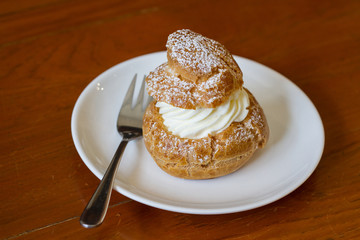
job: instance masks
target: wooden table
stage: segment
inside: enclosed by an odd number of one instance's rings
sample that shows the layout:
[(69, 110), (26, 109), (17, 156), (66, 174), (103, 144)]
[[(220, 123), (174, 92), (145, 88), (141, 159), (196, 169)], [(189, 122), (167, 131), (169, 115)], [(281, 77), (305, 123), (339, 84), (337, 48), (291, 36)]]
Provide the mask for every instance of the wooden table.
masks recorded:
[[(1, 171), (0, 178), (1, 188), (0, 239), (245, 239), (360, 239), (360, 1), (314, 1), (310, 0), (280, 1), (177, 1), (55, 0), (30, 0), (0, 1), (0, 77), (1, 121), (0, 125)], [(106, 219), (101, 227), (93, 229), (83, 229), (79, 223), (79, 216), (99, 182), (83, 163), (75, 149), (71, 135), (70, 124), (72, 110), (79, 95), (91, 80), (110, 67), (125, 60), (147, 53), (164, 50), (167, 35), (181, 28), (188, 28), (221, 42), (234, 54), (249, 58), (269, 66), (289, 78), (307, 94), (319, 111), (325, 128), (325, 148), (320, 164), (308, 180), (288, 196), (266, 206), (243, 212), (220, 215), (193, 215), (166, 211), (147, 206), (114, 192)]]

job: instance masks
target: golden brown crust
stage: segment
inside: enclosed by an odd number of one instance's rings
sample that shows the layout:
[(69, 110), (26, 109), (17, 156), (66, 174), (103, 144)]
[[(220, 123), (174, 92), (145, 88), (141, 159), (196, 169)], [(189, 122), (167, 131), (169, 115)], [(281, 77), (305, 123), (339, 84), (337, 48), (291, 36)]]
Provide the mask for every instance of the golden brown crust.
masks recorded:
[(168, 62), (162, 65), (149, 74), (146, 80), (148, 87), (148, 92), (155, 100), (164, 102), (177, 107), (188, 109), (194, 109), (198, 107), (210, 108), (214, 108), (225, 102), (234, 91), (241, 88), (243, 83), (242, 76), (242, 72), (231, 54), (224, 46), (217, 42), (192, 31), (185, 29), (174, 32), (170, 35), (167, 42), (167, 53)]
[(152, 102), (148, 107), (145, 113), (143, 123), (143, 135), (146, 148), (159, 166), (161, 168), (171, 175), (178, 177), (190, 179), (200, 179), (213, 178), (225, 175), (235, 171), (245, 164), (251, 157), (257, 148), (262, 147), (266, 144), (269, 134), (268, 126), (263, 111), (252, 94), (247, 90), (250, 101), (249, 112), (247, 117), (241, 122), (234, 122), (225, 130), (215, 135), (199, 139), (193, 139), (181, 138), (170, 133), (164, 125), (163, 120), (155, 105), (156, 101)]

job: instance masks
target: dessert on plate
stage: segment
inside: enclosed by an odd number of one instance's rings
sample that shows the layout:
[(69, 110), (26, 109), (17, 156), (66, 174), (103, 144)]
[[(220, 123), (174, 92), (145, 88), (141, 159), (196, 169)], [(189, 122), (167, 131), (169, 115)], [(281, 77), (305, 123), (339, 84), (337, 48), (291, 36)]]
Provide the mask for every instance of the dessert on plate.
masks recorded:
[(189, 179), (207, 179), (227, 175), (241, 168), (251, 157), (256, 150), (265, 146), (269, 136), (268, 125), (263, 110), (249, 90), (243, 87), (242, 72), (230, 52), (220, 43), (187, 29), (183, 29), (170, 34), (166, 43), (167, 51), (167, 62), (159, 66), (147, 76), (148, 93), (155, 99), (146, 110), (143, 121), (143, 136), (146, 148), (159, 167), (169, 174), (177, 177)]

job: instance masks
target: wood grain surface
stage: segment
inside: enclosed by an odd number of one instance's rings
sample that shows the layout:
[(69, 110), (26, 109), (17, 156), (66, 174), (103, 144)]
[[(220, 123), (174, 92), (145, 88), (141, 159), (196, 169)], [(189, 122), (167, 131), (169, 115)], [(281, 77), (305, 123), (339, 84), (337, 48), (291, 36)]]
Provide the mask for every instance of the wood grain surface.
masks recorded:
[[(207, 239), (247, 240), (253, 239), (360, 239), (360, 1), (317, 1), (307, 0), (203, 1), (176, 1), (56, 0), (2, 0), (0, 4), (0, 150), (0, 182), (1, 186), (0, 225), (0, 239)], [(70, 126), (72, 110), (79, 95), (89, 82), (108, 68), (125, 60), (147, 53), (164, 50), (167, 37), (174, 30), (188, 28), (221, 42), (234, 54), (252, 59), (268, 66), (288, 77), (308, 95), (320, 113), (325, 129), (325, 148), (320, 164), (308, 180), (291, 194), (269, 205), (248, 211), (222, 215), (194, 215), (171, 212), (147, 206), (114, 192), (108, 214), (102, 226), (95, 229), (83, 229), (79, 223), (79, 216), (99, 182), (83, 163), (73, 145)]]

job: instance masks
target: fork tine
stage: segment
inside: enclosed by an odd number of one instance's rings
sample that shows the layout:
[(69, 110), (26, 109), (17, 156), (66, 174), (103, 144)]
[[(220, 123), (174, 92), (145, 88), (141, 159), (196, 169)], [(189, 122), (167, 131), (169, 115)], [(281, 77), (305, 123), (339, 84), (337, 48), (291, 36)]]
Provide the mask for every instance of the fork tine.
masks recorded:
[(153, 101), (153, 98), (150, 96), (149, 95), (145, 104), (145, 108), (146, 107)]
[(122, 110), (125, 107), (130, 106), (131, 108), (132, 102), (135, 86), (136, 81), (137, 77), (137, 74), (135, 74), (128, 89), (121, 108)]
[[(143, 106), (144, 107), (146, 108), (152, 101), (154, 99), (149, 95), (147, 93), (147, 97), (145, 102)], [(147, 76), (145, 74), (144, 77), (144, 82)], [(144, 90), (146, 87), (147, 86), (144, 86)]]
[(142, 106), (143, 101), (144, 97), (145, 81), (146, 77), (145, 75), (142, 81), (138, 97), (136, 104), (136, 106), (140, 106), (140, 105)]
[[(150, 95), (146, 94), (144, 95), (146, 95), (145, 98), (145, 102), (143, 102), (142, 107), (144, 109), (148, 106), (153, 99)], [(147, 76), (145, 75), (144, 74), (142, 85), (142, 87), (145, 91), (146, 89), (146, 81), (145, 81)]]

